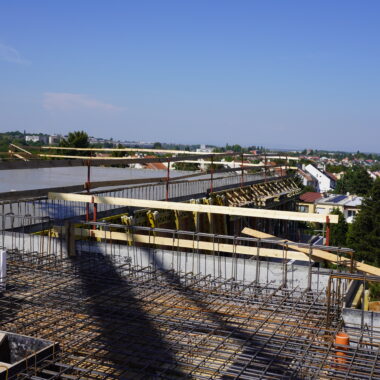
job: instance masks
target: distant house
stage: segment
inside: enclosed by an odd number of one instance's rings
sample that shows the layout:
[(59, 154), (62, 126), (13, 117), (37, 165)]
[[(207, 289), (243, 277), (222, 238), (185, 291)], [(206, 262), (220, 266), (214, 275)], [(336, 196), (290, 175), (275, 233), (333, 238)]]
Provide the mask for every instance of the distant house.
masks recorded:
[(165, 170), (167, 169), (167, 165), (164, 165), (166, 164), (159, 162), (155, 162), (157, 163), (147, 163), (146, 166), (147, 169), (158, 170)]
[(371, 178), (375, 180), (378, 178), (380, 178), (380, 171), (376, 171), (370, 172), (370, 171), (368, 172)]
[(338, 209), (344, 215), (345, 219), (348, 223), (352, 223), (355, 217), (359, 211), (362, 203), (363, 197), (359, 197), (354, 195), (342, 195), (336, 194), (325, 197), (320, 193), (316, 192), (308, 192), (301, 195), (297, 204), (298, 208), (298, 211), (303, 212), (315, 213), (324, 214), (330, 214), (334, 209)]
[(318, 181), (309, 173), (308, 173), (303, 170), (298, 168), (297, 171), (297, 173), (302, 182), (303, 185), (306, 186), (310, 186), (316, 189), (318, 185)]
[(25, 137), (25, 141), (28, 142), (36, 143), (37, 142), (45, 143), (45, 145), (48, 141), (48, 136), (42, 135), (26, 135)]
[(341, 195), (335, 194), (324, 198), (321, 198), (315, 201), (315, 212), (321, 214), (326, 214), (330, 213), (335, 209), (340, 210), (343, 214), (347, 222), (351, 223), (359, 211), (363, 200), (363, 197), (352, 195)]
[(213, 152), (213, 148), (209, 147), (206, 147), (206, 145), (201, 145), (200, 148), (196, 149), (196, 152), (205, 153), (211, 153)]
[(49, 146), (50, 145), (55, 145), (59, 144), (62, 138), (62, 136), (60, 135), (50, 135), (48, 139)]
[[(150, 163), (143, 164), (144, 166), (144, 168), (154, 170), (166, 170), (167, 168), (167, 164), (160, 162), (154, 162)], [(155, 158), (155, 156), (146, 155), (145, 158)]]
[(336, 185), (337, 179), (334, 175), (323, 170), (318, 168), (311, 164), (310, 164), (305, 167), (305, 171), (311, 175), (317, 182), (317, 186), (316, 190), (319, 192), (327, 192), (332, 190), (335, 189)]
[(298, 211), (302, 212), (311, 213), (315, 213), (315, 202), (321, 198), (322, 198), (322, 194), (318, 192), (307, 192), (299, 196), (298, 209)]

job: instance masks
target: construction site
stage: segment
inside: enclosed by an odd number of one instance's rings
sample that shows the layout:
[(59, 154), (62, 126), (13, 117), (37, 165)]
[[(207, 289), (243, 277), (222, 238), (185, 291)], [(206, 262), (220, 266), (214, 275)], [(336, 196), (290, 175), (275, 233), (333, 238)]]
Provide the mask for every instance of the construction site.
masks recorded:
[[(236, 155), (237, 168), (215, 170), (213, 165), (232, 153), (199, 154), (175, 151), (154, 151), (156, 158), (102, 158), (84, 155), (86, 149), (79, 149), (83, 155), (75, 155), (62, 149), (61, 153), (29, 157), (27, 151), (13, 149), (19, 160), (0, 162), (0, 170), (9, 170), (82, 166), (87, 174), (80, 185), (1, 193), (0, 209), (1, 219), (0, 285), (1, 289), (0, 379), (375, 379), (380, 379), (380, 313), (374, 309), (368, 286), (380, 282), (380, 269), (357, 261), (353, 249), (329, 246), (331, 225), (338, 223), (338, 215), (297, 212), (296, 203), (301, 190), (292, 172), (293, 163), (289, 157), (262, 157), (263, 164), (251, 163), (249, 155)], [(154, 178), (101, 181), (90, 174), (94, 166), (127, 165), (137, 162), (163, 162), (167, 164), (167, 176)], [(210, 164), (207, 170), (173, 177), (169, 163), (197, 161), (201, 158)], [(302, 231), (305, 223), (317, 223), (322, 227), (324, 244), (317, 245), (305, 240)], [(268, 159), (279, 164), (267, 165)]]

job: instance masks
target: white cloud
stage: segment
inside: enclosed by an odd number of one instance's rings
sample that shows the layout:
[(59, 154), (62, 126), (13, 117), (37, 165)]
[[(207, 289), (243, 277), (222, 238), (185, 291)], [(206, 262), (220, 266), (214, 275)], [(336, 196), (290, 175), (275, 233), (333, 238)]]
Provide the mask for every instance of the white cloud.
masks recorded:
[(64, 93), (54, 93), (48, 92), (44, 93), (43, 104), (44, 108), (51, 110), (59, 110), (82, 109), (95, 109), (109, 111), (115, 111), (123, 109), (114, 105), (102, 102), (98, 100), (92, 98), (87, 95), (82, 94)]
[(23, 58), (17, 50), (10, 46), (0, 43), (0, 60), (3, 61), (20, 64), (27, 64), (31, 62)]

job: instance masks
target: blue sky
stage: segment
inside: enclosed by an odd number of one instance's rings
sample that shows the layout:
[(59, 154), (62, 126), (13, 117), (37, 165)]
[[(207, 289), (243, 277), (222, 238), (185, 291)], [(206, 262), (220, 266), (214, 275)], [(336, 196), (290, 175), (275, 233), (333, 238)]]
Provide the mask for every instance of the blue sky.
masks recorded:
[(66, 133), (73, 130), (82, 129), (97, 137), (133, 140), (217, 144), (233, 143), (284, 148), (319, 148), (343, 150), (380, 152), (380, 1), (270, 1), (246, 1), (198, 0), (186, 1), (69, 0), (61, 1), (0, 1), (0, 130), (25, 130), (29, 132)]

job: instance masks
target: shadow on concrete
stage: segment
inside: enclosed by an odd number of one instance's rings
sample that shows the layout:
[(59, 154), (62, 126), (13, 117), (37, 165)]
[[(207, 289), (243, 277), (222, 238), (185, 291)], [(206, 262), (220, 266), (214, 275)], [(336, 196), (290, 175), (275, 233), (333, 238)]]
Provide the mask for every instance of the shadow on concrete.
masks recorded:
[[(281, 356), (264, 352), (268, 341), (264, 338), (259, 339), (255, 334), (250, 334), (244, 331), (242, 326), (230, 323), (224, 318), (222, 314), (214, 311), (205, 300), (204, 292), (195, 291), (183, 284), (179, 276), (173, 271), (169, 271), (164, 266), (162, 261), (147, 248), (141, 248), (153, 261), (153, 266), (161, 271), (166, 280), (184, 297), (188, 299), (198, 307), (204, 315), (204, 318), (212, 321), (216, 328), (210, 328), (206, 333), (204, 324), (199, 323), (198, 330), (200, 334), (214, 334), (221, 338), (226, 337), (235, 343), (241, 345), (241, 349), (240, 353), (230, 359), (233, 363), (223, 368), (224, 374), (217, 378), (225, 379), (240, 378), (240, 376), (254, 378), (259, 378), (261, 372), (266, 371), (266, 376), (273, 376), (270, 378), (293, 379), (298, 379), (298, 377), (289, 366), (291, 364), (291, 360)], [(194, 328), (191, 332), (196, 333), (198, 328)], [(203, 366), (208, 363), (202, 363)], [(285, 369), (289, 368), (289, 372)]]
[[(101, 359), (104, 363), (110, 362), (109, 367), (114, 368), (123, 374), (107, 375), (107, 378), (131, 379), (184, 378), (184, 374), (179, 370), (175, 357), (150, 318), (144, 308), (150, 306), (141, 299), (143, 290), (132, 283), (126, 275), (121, 273), (120, 267), (115, 265), (110, 257), (102, 254), (95, 253), (83, 254), (73, 260), (73, 264), (79, 275), (82, 283), (82, 298), (86, 299), (85, 308), (93, 320), (99, 335), (95, 340), (96, 347), (102, 346)], [(166, 375), (162, 376), (164, 370)]]

